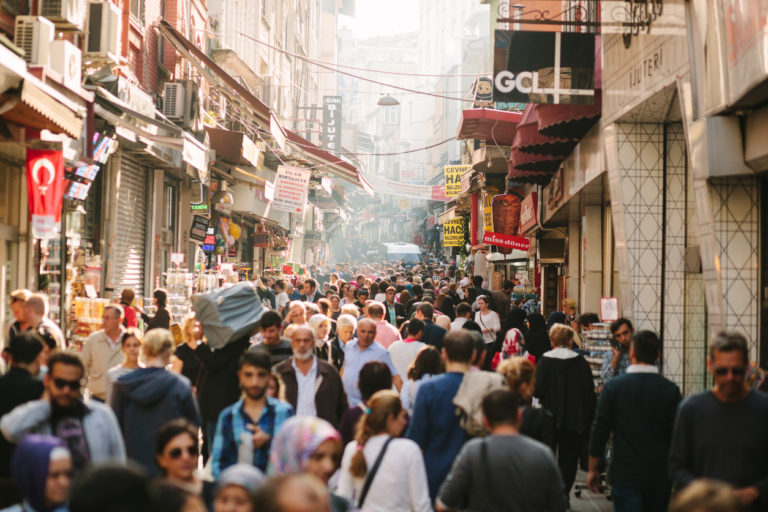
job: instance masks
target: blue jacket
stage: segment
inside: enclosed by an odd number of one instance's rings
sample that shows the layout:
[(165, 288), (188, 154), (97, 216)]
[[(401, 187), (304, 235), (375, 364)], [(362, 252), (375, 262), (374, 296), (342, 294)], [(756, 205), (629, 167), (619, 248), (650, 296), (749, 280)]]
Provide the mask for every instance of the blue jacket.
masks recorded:
[(154, 438), (158, 429), (169, 421), (180, 418), (186, 419), (198, 426), (202, 421), (188, 380), (184, 377), (167, 371), (162, 368), (151, 368), (139, 368), (119, 378), (114, 385), (112, 405), (123, 433), (128, 457), (142, 465), (151, 477), (159, 476), (159, 472), (155, 462), (154, 447)]

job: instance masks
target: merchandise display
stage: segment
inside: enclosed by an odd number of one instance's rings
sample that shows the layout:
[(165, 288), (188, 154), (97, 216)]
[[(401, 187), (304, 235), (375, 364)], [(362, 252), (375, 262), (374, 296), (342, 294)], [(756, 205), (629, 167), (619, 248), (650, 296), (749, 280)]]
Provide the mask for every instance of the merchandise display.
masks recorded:
[(602, 388), (602, 379), (600, 374), (605, 353), (611, 351), (611, 341), (613, 337), (609, 328), (611, 324), (605, 323), (595, 323), (591, 331), (583, 332), (581, 335), (583, 342), (582, 349), (589, 354), (585, 357), (591, 368), (596, 392), (599, 392)]

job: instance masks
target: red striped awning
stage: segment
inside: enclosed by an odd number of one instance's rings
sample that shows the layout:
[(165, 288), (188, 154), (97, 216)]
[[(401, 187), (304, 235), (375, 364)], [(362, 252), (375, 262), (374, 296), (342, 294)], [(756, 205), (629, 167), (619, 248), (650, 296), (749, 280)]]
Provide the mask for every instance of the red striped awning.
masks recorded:
[(511, 152), (509, 160), (510, 164), (519, 170), (554, 172), (559, 168), (563, 161), (563, 157), (522, 152), (514, 147)]
[(538, 171), (532, 171), (520, 170), (510, 166), (508, 177), (509, 180), (522, 183), (536, 184), (545, 185), (549, 183), (553, 177), (554, 173)]
[(517, 126), (522, 117), (522, 112), (517, 112), (482, 108), (476, 109), (463, 110), (456, 140), (471, 139), (481, 140), (503, 146), (508, 146), (512, 144)]
[(540, 104), (535, 107), (538, 118), (538, 133), (552, 137), (581, 139), (599, 119), (602, 111), (601, 90), (596, 91), (593, 105), (566, 105)]

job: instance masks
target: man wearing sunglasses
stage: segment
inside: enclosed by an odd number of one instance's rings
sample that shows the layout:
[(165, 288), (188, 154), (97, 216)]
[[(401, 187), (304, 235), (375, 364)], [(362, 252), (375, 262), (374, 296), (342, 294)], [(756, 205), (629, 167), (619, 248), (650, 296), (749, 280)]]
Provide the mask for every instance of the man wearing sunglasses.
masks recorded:
[(714, 389), (691, 396), (680, 405), (674, 430), (670, 455), (670, 470), (674, 485), (679, 490), (695, 479), (708, 478), (727, 482), (736, 488), (736, 492), (748, 511), (768, 510), (768, 457), (764, 456), (768, 448), (768, 395), (751, 389), (745, 382), (749, 364), (749, 352), (747, 340), (738, 332), (726, 331), (718, 334), (710, 346), (707, 367), (714, 380)]
[(91, 400), (83, 401), (80, 392), (85, 373), (83, 363), (77, 355), (65, 352), (57, 352), (48, 357), (49, 372), (43, 378), (44, 391), (42, 399), (29, 402), (19, 406), (0, 419), (0, 431), (11, 442), (17, 443), (27, 434), (40, 434), (53, 435), (62, 439), (71, 453), (74, 470), (79, 472), (91, 463), (96, 464), (111, 461), (124, 462), (126, 457), (124, 444), (116, 418), (111, 409), (105, 405)]

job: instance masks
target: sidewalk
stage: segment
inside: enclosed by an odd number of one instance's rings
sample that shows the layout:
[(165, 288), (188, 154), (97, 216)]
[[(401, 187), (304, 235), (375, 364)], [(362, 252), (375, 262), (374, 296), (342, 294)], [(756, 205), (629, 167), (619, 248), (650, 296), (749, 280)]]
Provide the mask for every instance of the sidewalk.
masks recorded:
[[(607, 499), (605, 494), (595, 494), (585, 489), (581, 491), (581, 497), (576, 497), (573, 489), (571, 493), (570, 503), (572, 512), (609, 512), (613, 510), (612, 502)], [(585, 484), (587, 473), (579, 470), (576, 476), (576, 483), (573, 488), (578, 484)]]

